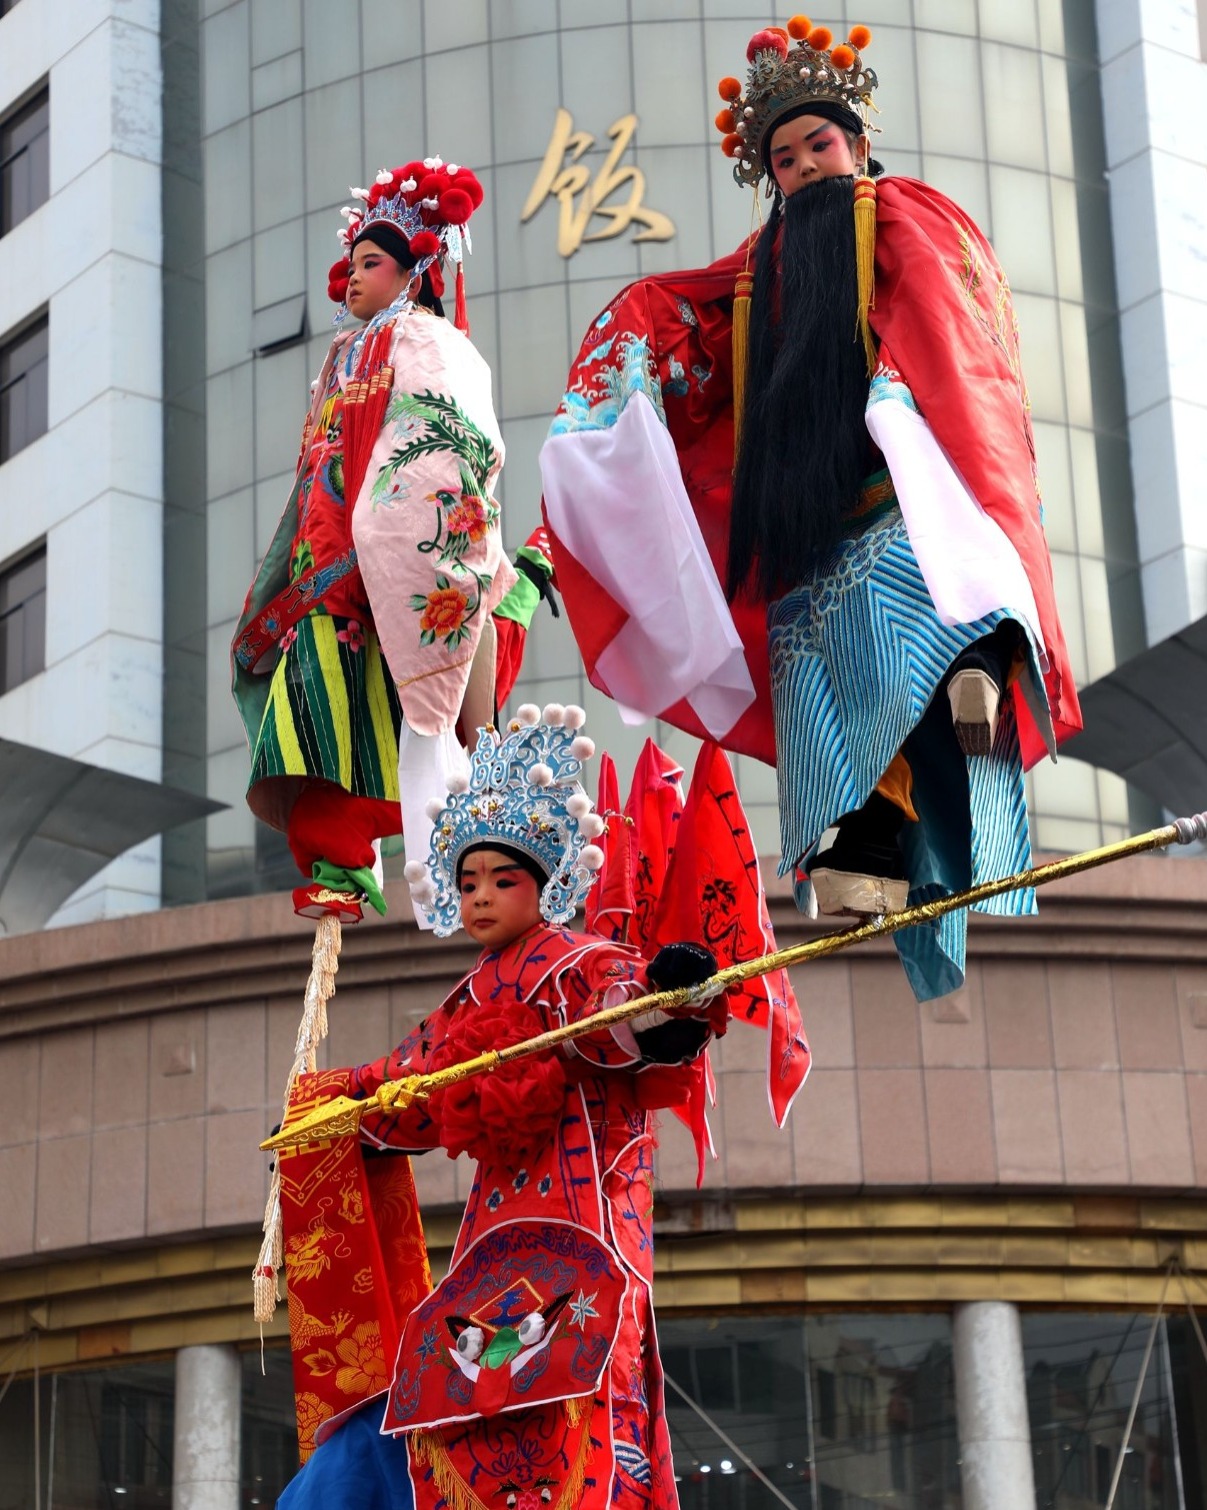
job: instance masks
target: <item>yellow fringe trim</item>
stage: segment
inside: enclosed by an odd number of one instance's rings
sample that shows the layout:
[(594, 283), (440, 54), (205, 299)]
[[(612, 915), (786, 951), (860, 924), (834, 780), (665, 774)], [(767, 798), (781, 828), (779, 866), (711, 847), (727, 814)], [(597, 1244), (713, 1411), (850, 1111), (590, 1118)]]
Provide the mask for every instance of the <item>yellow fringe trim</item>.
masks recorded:
[(589, 1394), (579, 1397), (568, 1398), (563, 1402), (568, 1422), (571, 1427), (577, 1427), (589, 1418), (594, 1402), (593, 1396)]
[(874, 374), (876, 366), (876, 350), (869, 322), (869, 311), (874, 305), (874, 271), (877, 199), (874, 179), (862, 176), (856, 179), (854, 194), (854, 208), (858, 299), (858, 331), (864, 348), (869, 377)]
[(746, 380), (748, 371), (749, 333), (753, 275), (751, 271), (751, 257), (758, 235), (762, 229), (762, 210), (756, 183), (752, 199), (750, 231), (747, 239), (744, 271), (736, 278), (731, 340), (732, 360), (732, 382), (734, 425), (734, 461), (735, 471), (740, 449), (744, 410)]
[(748, 360), (750, 315), (753, 275), (747, 268), (736, 278), (732, 328), (732, 346), (734, 430), (734, 450), (735, 466), (740, 450)]
[[(421, 1430), (408, 1433), (408, 1444), (416, 1466), (430, 1466), (436, 1486), (451, 1510), (497, 1510), (480, 1499), (457, 1471), (439, 1430)], [(574, 1510), (582, 1497), (591, 1449), (589, 1418), (594, 1405), (593, 1397), (589, 1395), (562, 1401), (571, 1429), (581, 1428), (577, 1453), (553, 1510)]]
[[(584, 1421), (580, 1433), (579, 1449), (562, 1491), (556, 1503), (555, 1510), (575, 1510), (581, 1500), (585, 1484), (586, 1470), (591, 1450), (591, 1435), (588, 1422)], [(570, 1401), (566, 1401), (568, 1415)]]
[(452, 1463), (439, 1431), (417, 1431), (409, 1434), (408, 1443), (416, 1465), (431, 1467), (435, 1484), (451, 1510), (490, 1510), (458, 1473)]

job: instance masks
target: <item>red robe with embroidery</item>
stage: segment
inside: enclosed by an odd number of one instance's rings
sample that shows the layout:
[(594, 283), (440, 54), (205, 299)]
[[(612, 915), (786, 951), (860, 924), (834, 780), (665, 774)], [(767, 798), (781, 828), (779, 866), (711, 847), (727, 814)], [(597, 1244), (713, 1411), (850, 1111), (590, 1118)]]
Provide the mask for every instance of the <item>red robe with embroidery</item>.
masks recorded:
[[(406, 1432), (417, 1510), (497, 1510), (514, 1493), (520, 1502), (589, 1510), (673, 1510), (677, 1502), (652, 1314), (652, 1108), (683, 1101), (695, 1067), (647, 1064), (630, 1029), (624, 1027), (575, 1040), (567, 1054), (545, 1056), (474, 1079), (401, 1111), (368, 1114), (361, 1137), (377, 1147), (418, 1151), (442, 1146), (478, 1156), (477, 1172), (447, 1277), (405, 1322), (386, 1406), (383, 1432)], [(644, 962), (635, 950), (554, 928), (537, 927), (499, 952), (488, 952), (439, 1008), (388, 1057), (352, 1073), (350, 1090), (371, 1094), (382, 1083), (464, 1060), (470, 1053), (551, 1028), (647, 990)]]
[[(977, 502), (1010, 539), (1031, 584), (1049, 664), (1044, 679), (1057, 743), (1082, 727), (1075, 687), (1055, 603), (1051, 565), (1040, 518), (1034, 446), (1008, 286), (987, 240), (960, 208), (938, 191), (913, 179), (893, 177), (877, 182), (875, 297), (869, 318), (882, 351), (888, 350), (934, 434)], [(620, 358), (632, 350), (629, 337), (645, 344), (687, 494), (720, 582), (725, 582), (733, 458), (732, 314), (735, 277), (747, 261), (746, 246), (704, 269), (653, 276), (625, 288), (593, 327), (576, 359), (558, 417), (572, 430), (581, 394), (607, 393), (623, 407), (632, 375)], [(567, 611), (594, 686), (610, 690), (597, 664), (626, 622), (626, 613), (551, 530), (556, 568)], [(730, 606), (754, 689), (754, 700), (720, 740), (725, 748), (776, 763), (764, 604), (744, 596)], [(1014, 692), (1024, 764), (1029, 767), (1047, 751), (1042, 732), (1018, 688)], [(662, 718), (703, 738), (708, 732), (695, 709), (682, 700), (659, 713)]]

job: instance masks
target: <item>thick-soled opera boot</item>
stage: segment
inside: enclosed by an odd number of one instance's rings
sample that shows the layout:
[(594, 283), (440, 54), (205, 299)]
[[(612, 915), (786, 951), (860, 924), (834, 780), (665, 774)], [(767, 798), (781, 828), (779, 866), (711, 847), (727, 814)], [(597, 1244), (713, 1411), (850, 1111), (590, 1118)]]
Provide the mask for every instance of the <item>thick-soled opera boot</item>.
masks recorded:
[(1000, 704), (1020, 639), (1018, 627), (1013, 621), (1004, 621), (992, 634), (981, 639), (960, 654), (953, 664), (946, 687), (957, 741), (964, 755), (989, 755), (995, 738)]
[(875, 791), (861, 809), (838, 820), (835, 840), (816, 855), (809, 873), (821, 914), (879, 915), (902, 910), (906, 905), (909, 887), (898, 838), (905, 817), (900, 808)]

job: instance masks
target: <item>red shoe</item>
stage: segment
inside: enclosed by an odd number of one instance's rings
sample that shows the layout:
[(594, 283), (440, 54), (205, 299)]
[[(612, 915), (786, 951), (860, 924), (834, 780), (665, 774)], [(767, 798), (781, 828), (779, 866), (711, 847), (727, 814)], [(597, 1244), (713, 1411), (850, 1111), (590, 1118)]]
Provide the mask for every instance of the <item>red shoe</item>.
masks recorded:
[(327, 915), (334, 915), (340, 919), (341, 923), (351, 925), (359, 922), (363, 919), (362, 894), (357, 892), (332, 889), (318, 882), (312, 882), (307, 885), (295, 888), (292, 894), (295, 913), (303, 918), (319, 919)]

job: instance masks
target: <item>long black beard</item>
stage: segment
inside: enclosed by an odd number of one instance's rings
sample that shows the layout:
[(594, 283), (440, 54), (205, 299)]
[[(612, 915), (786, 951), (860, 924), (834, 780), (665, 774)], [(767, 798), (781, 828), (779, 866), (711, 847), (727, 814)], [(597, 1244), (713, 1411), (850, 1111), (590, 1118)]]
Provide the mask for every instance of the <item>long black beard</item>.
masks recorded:
[[(729, 543), (727, 592), (731, 601), (751, 580), (759, 596), (769, 601), (809, 578), (817, 562), (841, 540), (869, 465), (869, 441), (864, 418), (869, 383), (865, 357), (857, 332), (858, 300), (851, 177), (823, 179), (776, 204), (758, 243), (751, 309), (751, 335), (741, 445), (734, 482)], [(775, 245), (780, 225), (783, 229), (778, 258)]]

